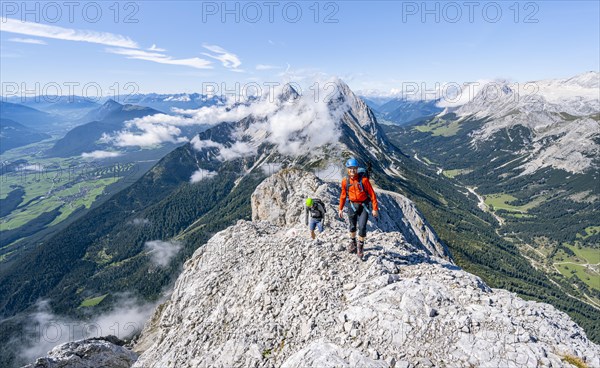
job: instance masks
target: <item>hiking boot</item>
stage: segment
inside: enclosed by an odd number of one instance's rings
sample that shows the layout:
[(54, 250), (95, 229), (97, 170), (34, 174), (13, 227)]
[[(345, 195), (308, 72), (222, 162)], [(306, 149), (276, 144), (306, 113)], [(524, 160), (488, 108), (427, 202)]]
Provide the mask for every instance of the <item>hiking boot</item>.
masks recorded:
[(358, 247), (357, 254), (360, 259), (362, 259), (364, 255), (364, 241), (360, 240), (358, 242)]
[(352, 238), (349, 244), (347, 249), (349, 253), (355, 253), (357, 249), (357, 243), (355, 238)]

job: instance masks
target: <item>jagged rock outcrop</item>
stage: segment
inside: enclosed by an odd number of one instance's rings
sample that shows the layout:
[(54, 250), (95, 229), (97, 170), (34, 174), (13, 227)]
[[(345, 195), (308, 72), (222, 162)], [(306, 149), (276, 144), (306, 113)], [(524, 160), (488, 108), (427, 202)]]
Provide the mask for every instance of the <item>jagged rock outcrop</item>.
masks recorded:
[(87, 339), (66, 343), (58, 346), (51, 350), (46, 357), (37, 359), (35, 363), (28, 365), (22, 368), (95, 368), (99, 367), (126, 368), (130, 367), (136, 360), (138, 355), (132, 351), (122, 346), (123, 342), (113, 336)]
[[(295, 169), (289, 169), (280, 172), (272, 176), (259, 185), (251, 197), (253, 221), (267, 221), (279, 226), (295, 226), (304, 222), (304, 202), (307, 197), (319, 198), (323, 200), (326, 205), (330, 220), (337, 216), (340, 192), (339, 183), (323, 181), (311, 174)], [(368, 225), (368, 231), (379, 229), (384, 232), (401, 232), (408, 243), (418, 247), (429, 254), (444, 258), (449, 258), (449, 252), (446, 246), (442, 243), (412, 202), (405, 197), (393, 192), (381, 190), (377, 190), (381, 214), (375, 223), (372, 218)], [(345, 225), (338, 222), (332, 223), (336, 229), (343, 229)]]
[[(285, 170), (268, 179), (258, 187), (252, 199), (253, 221), (241, 221), (216, 235), (187, 261), (169, 301), (162, 305), (142, 334), (136, 349), (145, 350), (134, 367), (390, 367), (439, 366), (443, 367), (488, 366), (518, 367), (529, 366), (569, 366), (564, 357), (578, 358), (591, 367), (600, 365), (600, 348), (587, 339), (583, 330), (566, 315), (547, 304), (525, 301), (507, 291), (489, 288), (481, 279), (458, 268), (447, 256), (441, 243), (416, 211), (410, 212), (410, 202), (399, 195), (381, 192), (382, 218), (379, 224), (370, 224), (365, 262), (341, 250), (347, 239), (344, 221), (334, 218), (336, 184), (323, 182), (307, 174)], [(328, 204), (327, 228), (317, 242), (311, 241), (302, 222), (302, 201), (307, 194), (324, 199)], [(406, 241), (411, 236), (422, 239), (419, 244)], [(391, 211), (404, 210), (404, 220)]]

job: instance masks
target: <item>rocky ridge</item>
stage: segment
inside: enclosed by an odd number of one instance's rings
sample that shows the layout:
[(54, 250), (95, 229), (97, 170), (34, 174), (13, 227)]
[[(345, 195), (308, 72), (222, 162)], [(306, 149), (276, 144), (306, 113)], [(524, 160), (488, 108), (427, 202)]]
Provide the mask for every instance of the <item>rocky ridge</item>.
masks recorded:
[(138, 358), (137, 354), (123, 346), (124, 342), (113, 336), (85, 339), (60, 345), (51, 350), (46, 357), (39, 358), (35, 362), (22, 368), (95, 368), (99, 367), (126, 368), (130, 367)]
[[(569, 366), (564, 357), (578, 358), (590, 366), (600, 366), (600, 348), (587, 339), (583, 330), (565, 314), (546, 304), (526, 301), (504, 290), (491, 289), (479, 278), (460, 269), (448, 257), (444, 247), (422, 218), (407, 218), (405, 222), (397, 222), (401, 215), (389, 216), (394, 200), (409, 201), (381, 191), (382, 213), (389, 215), (370, 225), (365, 262), (343, 251), (347, 238), (344, 222), (332, 218), (337, 201), (334, 195), (336, 184), (323, 182), (309, 174), (285, 169), (259, 185), (253, 196), (253, 222), (243, 221), (217, 234), (187, 262), (169, 301), (159, 308), (136, 347), (142, 354), (134, 367), (214, 367), (247, 366), (252, 367), (359, 366), (363, 367), (470, 366)], [(302, 219), (302, 200), (309, 195), (321, 198), (328, 204), (329, 217), (326, 230), (316, 242), (310, 240)], [(408, 243), (406, 235), (412, 233), (423, 241), (417, 244)]]

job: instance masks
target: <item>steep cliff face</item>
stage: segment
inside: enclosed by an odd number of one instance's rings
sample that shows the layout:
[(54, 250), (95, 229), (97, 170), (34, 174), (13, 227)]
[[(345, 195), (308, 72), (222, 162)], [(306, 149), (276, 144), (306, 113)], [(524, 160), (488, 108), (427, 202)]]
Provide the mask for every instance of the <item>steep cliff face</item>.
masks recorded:
[[(310, 174), (284, 169), (261, 184), (252, 197), (253, 222), (243, 221), (217, 234), (187, 262), (169, 301), (157, 309), (136, 347), (142, 354), (134, 367), (277, 367), (331, 367), (350, 366), (373, 367), (446, 366), (569, 366), (565, 359), (579, 358), (589, 366), (600, 366), (600, 348), (587, 339), (583, 330), (565, 314), (546, 304), (526, 301), (507, 291), (489, 288), (479, 278), (460, 269), (449, 259), (447, 250), (411, 203), (400, 195), (378, 191), (382, 215), (379, 222), (370, 223), (364, 262), (342, 250), (348, 239), (345, 222), (336, 218), (337, 184), (323, 182)], [(322, 198), (327, 204), (327, 226), (317, 242), (311, 240), (303, 223), (302, 202), (307, 195)]]

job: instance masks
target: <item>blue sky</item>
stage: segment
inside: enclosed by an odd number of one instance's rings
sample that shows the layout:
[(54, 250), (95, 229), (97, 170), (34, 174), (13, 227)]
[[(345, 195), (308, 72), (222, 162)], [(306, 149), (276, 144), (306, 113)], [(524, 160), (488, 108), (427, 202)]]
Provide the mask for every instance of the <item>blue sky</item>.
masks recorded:
[[(72, 88), (75, 94), (92, 94), (96, 86), (101, 86), (104, 95), (115, 92), (201, 92), (209, 82), (232, 89), (236, 82), (260, 84), (289, 80), (306, 84), (320, 77), (339, 76), (355, 90), (401, 88), (403, 82), (424, 82), (429, 86), (445, 82), (467, 82), (481, 79), (504, 78), (519, 81), (569, 77), (586, 71), (600, 69), (600, 10), (598, 1), (476, 2), (349, 1), (329, 2), (227, 2), (227, 14), (222, 2), (179, 1), (105, 2), (75, 2), (70, 20), (69, 7), (62, 2), (55, 2), (60, 10), (43, 2), (28, 3), (3, 1), (0, 28), (2, 94), (7, 95), (7, 88), (29, 89), (52, 92), (59, 86), (62, 94), (67, 94), (69, 83), (80, 83)], [(91, 86), (84, 92), (83, 84)]]

